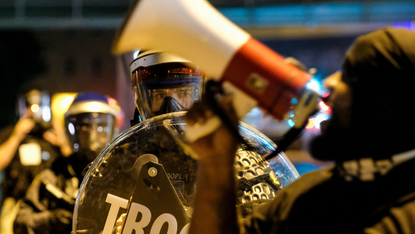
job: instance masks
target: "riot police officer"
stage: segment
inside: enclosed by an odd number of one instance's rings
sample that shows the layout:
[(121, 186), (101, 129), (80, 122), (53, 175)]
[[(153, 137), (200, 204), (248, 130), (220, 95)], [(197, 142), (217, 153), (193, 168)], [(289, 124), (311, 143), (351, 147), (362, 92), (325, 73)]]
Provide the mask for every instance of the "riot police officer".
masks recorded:
[(72, 226), (72, 214), (80, 183), (83, 178), (82, 173), (84, 169), (113, 138), (118, 132), (116, 118), (120, 110), (118, 106), (110, 103), (107, 97), (100, 94), (88, 92), (90, 93), (79, 93), (65, 114), (65, 122), (66, 134), (73, 152), (69, 157), (60, 157), (54, 161), (52, 167), (41, 172), (32, 183), (24, 199), (23, 199), (14, 224), (14, 230), (15, 234), (26, 233), (70, 233)]

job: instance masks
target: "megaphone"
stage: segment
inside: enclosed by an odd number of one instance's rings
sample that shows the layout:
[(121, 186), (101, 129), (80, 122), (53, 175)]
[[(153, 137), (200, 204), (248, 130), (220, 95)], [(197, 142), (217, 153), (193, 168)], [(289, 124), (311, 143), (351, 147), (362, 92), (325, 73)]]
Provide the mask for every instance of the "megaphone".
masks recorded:
[(291, 100), (297, 96), (311, 77), (308, 73), (299, 69), (292, 65), (285, 62), (283, 57), (256, 40), (221, 14), (205, 0), (138, 0), (130, 10), (119, 31), (114, 44), (113, 53), (118, 54), (138, 49), (156, 49), (175, 54), (193, 62), (210, 77), (223, 83), (225, 90), (231, 90), (237, 96), (235, 110), (240, 118), (256, 105), (265, 109), (277, 119), (282, 119), (291, 106)]

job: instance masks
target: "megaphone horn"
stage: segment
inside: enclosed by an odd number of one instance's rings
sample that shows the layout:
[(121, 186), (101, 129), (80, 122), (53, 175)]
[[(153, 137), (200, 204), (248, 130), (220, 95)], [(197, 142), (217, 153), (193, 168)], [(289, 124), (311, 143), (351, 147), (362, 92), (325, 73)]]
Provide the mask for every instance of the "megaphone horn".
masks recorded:
[(253, 38), (247, 33), (231, 22), (206, 1), (202, 0), (138, 0), (132, 8), (120, 29), (113, 48), (113, 53), (118, 54), (138, 49), (156, 49), (175, 54), (191, 61), (195, 64), (211, 78), (225, 82), (231, 87), (244, 93), (245, 101), (238, 103), (246, 106), (235, 107), (239, 115), (257, 105), (267, 110), (275, 117), (281, 119), (289, 109), (291, 99), (295, 98), (310, 78), (307, 73), (285, 62), (284, 58)]

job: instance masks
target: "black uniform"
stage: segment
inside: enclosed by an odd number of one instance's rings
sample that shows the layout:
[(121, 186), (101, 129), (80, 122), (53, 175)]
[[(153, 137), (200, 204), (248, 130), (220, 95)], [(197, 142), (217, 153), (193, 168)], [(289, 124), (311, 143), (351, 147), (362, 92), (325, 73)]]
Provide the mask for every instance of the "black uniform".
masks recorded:
[[(2, 193), (3, 199), (10, 197), (14, 198), (16, 201), (24, 197), (27, 190), (31, 182), (32, 182), (36, 175), (46, 168), (50, 168), (52, 163), (56, 158), (60, 156), (60, 150), (39, 136), (29, 134), (26, 138), (22, 143), (34, 141), (40, 145), (41, 150), (42, 154), (46, 154), (46, 158), (43, 158), (41, 164), (34, 166), (25, 166), (21, 163), (18, 149), (10, 164), (5, 170), (5, 177), (2, 183)], [(13, 127), (11, 126), (2, 130), (0, 136), (0, 143), (4, 143), (11, 135), (13, 131)]]
[(260, 206), (245, 222), (246, 233), (259, 233), (263, 234), (270, 233), (331, 233), (415, 233), (415, 175), (412, 170), (415, 166), (415, 158), (391, 169), (386, 175), (375, 174), (376, 179), (365, 182), (356, 178), (350, 178), (344, 175), (340, 166), (335, 166), (325, 169), (308, 173), (288, 187), (278, 192), (276, 199), (268, 204)]
[(15, 234), (31, 233), (70, 233), (72, 229), (72, 214), (76, 197), (78, 193), (79, 185), (82, 180), (82, 171), (85, 165), (79, 162), (77, 155), (73, 154), (67, 158), (61, 157), (54, 162), (51, 168), (43, 171), (37, 176), (30, 186), (24, 199), (23, 199), (13, 227)]

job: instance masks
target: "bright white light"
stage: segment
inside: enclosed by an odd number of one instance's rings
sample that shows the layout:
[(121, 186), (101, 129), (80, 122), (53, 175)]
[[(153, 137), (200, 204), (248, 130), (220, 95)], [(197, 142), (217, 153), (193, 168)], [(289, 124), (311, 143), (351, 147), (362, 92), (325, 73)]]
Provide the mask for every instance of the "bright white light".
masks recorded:
[(291, 119), (288, 120), (288, 125), (291, 127), (293, 127), (295, 124), (293, 120)]
[(98, 132), (102, 132), (103, 128), (104, 127), (100, 126), (97, 128)]
[(323, 121), (327, 120), (329, 117), (328, 115), (322, 113), (318, 114), (315, 118), (314, 123), (316, 127), (320, 128), (320, 123)]
[(263, 113), (261, 109), (257, 107), (255, 107), (249, 111), (248, 114), (254, 116), (259, 116)]
[(101, 110), (102, 106), (103, 105), (99, 102), (92, 102), (85, 104), (88, 106), (85, 108), (91, 112), (99, 112)]
[(38, 104), (35, 104), (31, 105), (31, 110), (34, 114), (35, 113), (39, 110), (39, 105)]
[(136, 50), (138, 51), (135, 51), (133, 55), (133, 59), (136, 59), (138, 56), (140, 52), (140, 50)]
[(74, 135), (75, 133), (75, 129), (73, 124), (71, 123), (68, 124), (68, 129), (71, 135)]
[(318, 92), (320, 90), (320, 86), (319, 82), (314, 79), (312, 79), (307, 83), (306, 87), (307, 85), (307, 88), (311, 89)]
[(69, 97), (65, 97), (62, 101), (62, 105), (66, 107), (67, 107), (71, 104), (74, 99), (74, 97), (72, 96), (67, 96)]
[(45, 122), (49, 122), (51, 119), (51, 112), (49, 107), (48, 106), (44, 106), (42, 109), (42, 117)]

